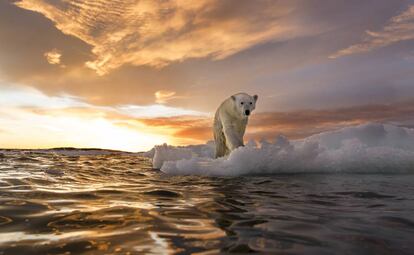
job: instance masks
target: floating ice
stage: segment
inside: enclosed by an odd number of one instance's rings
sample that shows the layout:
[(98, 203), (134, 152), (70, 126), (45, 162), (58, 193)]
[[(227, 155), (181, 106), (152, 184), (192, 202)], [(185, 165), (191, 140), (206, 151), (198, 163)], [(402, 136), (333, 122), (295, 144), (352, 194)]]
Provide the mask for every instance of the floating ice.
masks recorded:
[(259, 146), (253, 141), (248, 142), (246, 146), (236, 149), (227, 157), (213, 159), (214, 146), (211, 142), (205, 145), (178, 147), (164, 145), (156, 146), (153, 159), (153, 167), (170, 174), (183, 175), (203, 175), (216, 176), (221, 175), (232, 176), (252, 174), (314, 173), (414, 173), (414, 129), (410, 129), (386, 124), (367, 124), (358, 126), (344, 128), (336, 131), (326, 132), (308, 137), (302, 140), (290, 141), (281, 135), (273, 142), (261, 141)]
[(180, 160), (184, 159), (188, 159), (192, 158), (193, 155), (191, 150), (190, 149), (171, 146), (167, 145), (168, 144), (164, 144), (155, 147), (155, 151), (153, 159), (153, 167), (159, 169), (163, 166), (164, 162), (168, 162)]

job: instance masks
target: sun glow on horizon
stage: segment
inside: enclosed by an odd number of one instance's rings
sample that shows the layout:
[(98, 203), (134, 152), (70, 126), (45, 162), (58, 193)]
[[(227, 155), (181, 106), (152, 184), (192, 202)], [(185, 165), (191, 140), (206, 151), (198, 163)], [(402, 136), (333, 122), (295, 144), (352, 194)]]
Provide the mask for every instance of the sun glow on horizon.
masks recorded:
[[(1, 109), (0, 116), (4, 116), (5, 111), (15, 117), (8, 120), (2, 119), (2, 129), (0, 133), (1, 148), (16, 148), (37, 149), (59, 147), (73, 147), (92, 148), (111, 149), (134, 152), (142, 151), (150, 149), (156, 144), (161, 144), (169, 141), (168, 136), (152, 133), (142, 125), (142, 130), (134, 129), (118, 125), (112, 121), (99, 117), (91, 119), (84, 119), (80, 117), (70, 116), (54, 116), (40, 115), (28, 112), (18, 109)], [(15, 124), (18, 119), (18, 125)]]
[(88, 103), (79, 98), (69, 95), (49, 96), (34, 89), (21, 86), (2, 85), (0, 89), (2, 93), (0, 97), (0, 120), (2, 124), (0, 128), (0, 148), (33, 149), (38, 149), (58, 147), (74, 147), (111, 149), (134, 152), (149, 150), (155, 145), (165, 143), (174, 143), (173, 134), (174, 130), (164, 127), (151, 127), (139, 120), (148, 117), (148, 112), (155, 116), (176, 116), (183, 114), (198, 113), (194, 111), (164, 106), (151, 105), (147, 106), (96, 106)]

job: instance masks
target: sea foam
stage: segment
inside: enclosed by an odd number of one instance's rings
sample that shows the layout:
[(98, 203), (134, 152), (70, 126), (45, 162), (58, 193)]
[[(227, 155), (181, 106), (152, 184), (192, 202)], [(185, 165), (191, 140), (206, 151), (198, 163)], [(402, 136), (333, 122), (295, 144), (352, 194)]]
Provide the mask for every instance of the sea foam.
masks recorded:
[(279, 136), (272, 142), (263, 141), (257, 144), (253, 141), (248, 142), (246, 146), (238, 148), (226, 157), (213, 159), (214, 143), (210, 142), (204, 145), (193, 145), (182, 147), (175, 147), (164, 144), (154, 148), (153, 167), (169, 174), (183, 175), (232, 176), (255, 174), (319, 173), (414, 173), (414, 129), (405, 128), (386, 124), (371, 123), (363, 125), (348, 127), (339, 130), (320, 133), (301, 140), (289, 141), (285, 136)]

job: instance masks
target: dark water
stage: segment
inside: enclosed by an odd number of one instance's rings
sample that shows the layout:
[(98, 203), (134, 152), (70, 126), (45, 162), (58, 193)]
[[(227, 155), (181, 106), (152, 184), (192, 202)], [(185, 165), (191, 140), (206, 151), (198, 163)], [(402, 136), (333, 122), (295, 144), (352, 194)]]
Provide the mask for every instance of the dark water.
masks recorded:
[(309, 175), (253, 176), (222, 178), (183, 176), (168, 176), (151, 168), (149, 160), (130, 155), (67, 156), (13, 153), (0, 156), (0, 254), (206, 254), (229, 253), (304, 254), (414, 254), (414, 175)]

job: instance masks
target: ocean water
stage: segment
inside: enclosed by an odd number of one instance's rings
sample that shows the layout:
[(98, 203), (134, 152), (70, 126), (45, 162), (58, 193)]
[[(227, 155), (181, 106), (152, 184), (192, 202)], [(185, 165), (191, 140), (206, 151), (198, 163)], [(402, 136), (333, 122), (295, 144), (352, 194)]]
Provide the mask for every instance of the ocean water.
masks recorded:
[(387, 174), (381, 173), (360, 174), (352, 173), (310, 173), (227, 176), (220, 177), (171, 175), (152, 168), (151, 159), (131, 154), (77, 155), (76, 151), (68, 155), (50, 152), (7, 151), (0, 155), (0, 254), (204, 254), (237, 253), (290, 254), (414, 254), (414, 174), (398, 173)]

